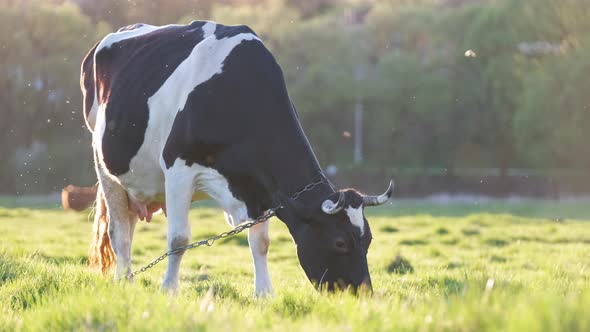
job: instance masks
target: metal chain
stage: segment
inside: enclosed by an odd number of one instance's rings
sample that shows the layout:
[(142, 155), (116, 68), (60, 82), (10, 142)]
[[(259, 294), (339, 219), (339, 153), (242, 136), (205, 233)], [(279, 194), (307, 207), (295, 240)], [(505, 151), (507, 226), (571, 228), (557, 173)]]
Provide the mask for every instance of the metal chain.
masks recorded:
[(294, 200), (298, 199), (304, 192), (310, 191), (313, 189), (318, 185), (324, 183), (323, 176), (319, 181), (306, 185), (304, 188), (299, 191), (295, 192), (290, 198)]
[(206, 239), (200, 240), (184, 246), (173, 249), (160, 256), (150, 263), (141, 268), (140, 269), (126, 275), (127, 280), (151, 268), (169, 256), (186, 250), (196, 248), (202, 246), (211, 246), (218, 240), (232, 236), (252, 227), (260, 223), (265, 222), (273, 216), (283, 206), (277, 206), (277, 207), (270, 209), (259, 217), (249, 222), (242, 223), (231, 230)]
[[(231, 230), (214, 236), (212, 237), (194, 242), (185, 246), (175, 248), (160, 256), (150, 263), (135, 271), (124, 276), (128, 279), (132, 278), (139, 274), (144, 272), (159, 263), (167, 257), (174, 254), (190, 249), (196, 248), (202, 246), (211, 246), (218, 240), (232, 236), (252, 227), (260, 223), (265, 222), (275, 215), (277, 210), (283, 208), (282, 204), (268, 210), (261, 216), (249, 222), (242, 223)], [(319, 181), (308, 184), (302, 189), (291, 195), (291, 199), (296, 200), (305, 192), (313, 190), (318, 185), (324, 183), (323, 176)]]

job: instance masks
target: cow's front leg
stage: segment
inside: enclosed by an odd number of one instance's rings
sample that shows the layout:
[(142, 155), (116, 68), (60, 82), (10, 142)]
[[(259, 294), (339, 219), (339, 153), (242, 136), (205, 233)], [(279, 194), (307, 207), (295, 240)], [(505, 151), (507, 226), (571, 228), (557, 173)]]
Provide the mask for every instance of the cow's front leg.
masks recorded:
[(128, 210), (127, 192), (118, 183), (114, 181), (101, 170), (99, 165), (97, 171), (100, 187), (103, 192), (105, 204), (107, 209), (108, 227), (108, 232), (112, 247), (116, 257), (116, 267), (114, 276), (115, 280), (124, 279), (131, 271), (131, 244), (134, 230), (137, 220), (137, 216)]
[(254, 263), (255, 275), (255, 297), (261, 297), (272, 296), (273, 291), (268, 269), (268, 252), (270, 241), (268, 231), (269, 223), (267, 220), (266, 222), (258, 224), (249, 229), (248, 236), (249, 245), (252, 253)]
[[(168, 232), (167, 236), (168, 244), (168, 250), (172, 250), (187, 245), (190, 240), (191, 232), (188, 217), (193, 189), (193, 177), (183, 172), (172, 169), (166, 176), (165, 183), (166, 205), (168, 224)], [(178, 291), (178, 274), (180, 264), (184, 251), (169, 255), (167, 269), (161, 287), (162, 290), (174, 294)]]

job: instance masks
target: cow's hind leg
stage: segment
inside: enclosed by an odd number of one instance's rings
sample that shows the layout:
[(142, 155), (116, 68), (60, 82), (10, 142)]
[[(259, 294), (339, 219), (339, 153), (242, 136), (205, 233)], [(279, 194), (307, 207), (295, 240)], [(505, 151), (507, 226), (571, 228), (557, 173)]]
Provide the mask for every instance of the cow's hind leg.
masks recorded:
[(256, 225), (249, 229), (248, 239), (254, 262), (255, 276), (255, 296), (258, 297), (272, 296), (273, 291), (268, 269), (268, 252), (270, 241), (268, 232), (269, 222), (268, 221)]
[[(193, 190), (193, 186), (194, 174), (189, 167), (183, 165), (179, 167), (175, 165), (165, 173), (165, 181), (166, 208), (168, 223), (168, 232), (167, 236), (168, 244), (168, 250), (172, 250), (187, 245), (190, 240), (191, 232), (188, 217)], [(169, 255), (167, 269), (161, 287), (162, 291), (167, 291), (173, 293), (177, 292), (179, 275), (178, 274), (180, 264), (184, 251)]]
[(116, 280), (124, 278), (131, 272), (131, 249), (132, 233), (135, 227), (137, 220), (137, 216), (129, 211), (127, 193), (120, 184), (111, 179), (101, 168), (98, 164), (96, 168), (101, 189), (102, 189), (107, 210), (108, 224), (108, 232), (111, 244), (116, 257), (116, 268), (114, 277)]

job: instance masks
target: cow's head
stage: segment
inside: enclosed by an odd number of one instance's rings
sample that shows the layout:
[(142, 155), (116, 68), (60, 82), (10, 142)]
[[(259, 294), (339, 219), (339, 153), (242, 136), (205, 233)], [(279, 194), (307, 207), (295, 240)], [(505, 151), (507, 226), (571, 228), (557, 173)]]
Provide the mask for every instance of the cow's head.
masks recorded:
[(295, 205), (292, 210), (299, 226), (293, 235), (297, 245), (297, 252), (300, 263), (309, 279), (318, 287), (325, 287), (329, 290), (342, 289), (349, 287), (356, 291), (361, 285), (371, 290), (371, 281), (367, 261), (367, 252), (372, 239), (370, 227), (364, 215), (364, 208), (368, 206), (382, 205), (391, 197), (394, 183), (390, 183), (388, 190), (380, 196), (366, 196), (353, 189), (342, 190), (334, 193), (312, 206), (302, 206), (295, 201), (290, 202)]

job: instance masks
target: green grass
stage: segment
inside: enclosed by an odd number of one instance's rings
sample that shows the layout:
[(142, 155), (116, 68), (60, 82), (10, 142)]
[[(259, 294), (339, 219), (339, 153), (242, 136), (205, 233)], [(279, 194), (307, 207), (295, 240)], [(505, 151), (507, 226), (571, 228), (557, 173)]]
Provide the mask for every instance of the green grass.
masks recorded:
[[(165, 262), (138, 276), (134, 285), (113, 281), (89, 271), (86, 266), (86, 254), (91, 228), (87, 214), (69, 213), (54, 209), (0, 208), (0, 331), (25, 330), (146, 330), (153, 331), (176, 330), (218, 331), (222, 330), (331, 331), (590, 331), (590, 211), (587, 204), (546, 202), (465, 204), (447, 206), (408, 201), (370, 211), (369, 218), (374, 237), (369, 254), (369, 262), (375, 291), (373, 295), (356, 297), (348, 294), (324, 294), (314, 291), (298, 264), (293, 244), (284, 225), (276, 219), (271, 220), (271, 247), (269, 262), (275, 290), (275, 298), (263, 300), (253, 298), (253, 270), (245, 233), (210, 247), (195, 249), (186, 254), (181, 267), (181, 287), (179, 297), (170, 297), (159, 292), (159, 284), (165, 268)], [(133, 247), (133, 264), (137, 267), (150, 261), (165, 250), (166, 223), (160, 215), (151, 224), (139, 223)], [(192, 238), (199, 239), (228, 229), (219, 210), (208, 206), (191, 210)], [(389, 268), (401, 262), (410, 263), (412, 268)]]

